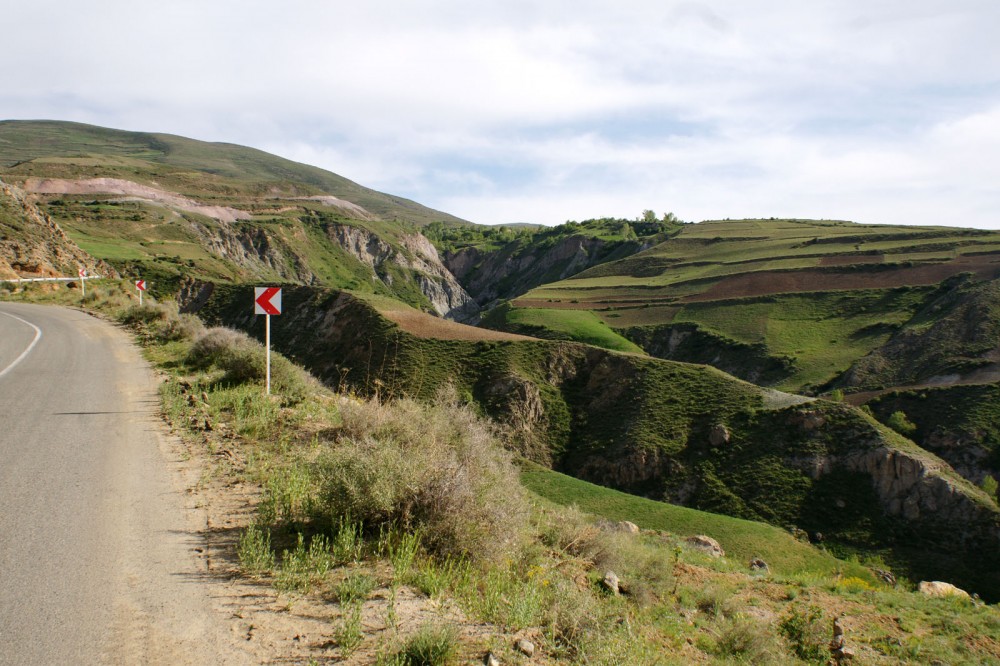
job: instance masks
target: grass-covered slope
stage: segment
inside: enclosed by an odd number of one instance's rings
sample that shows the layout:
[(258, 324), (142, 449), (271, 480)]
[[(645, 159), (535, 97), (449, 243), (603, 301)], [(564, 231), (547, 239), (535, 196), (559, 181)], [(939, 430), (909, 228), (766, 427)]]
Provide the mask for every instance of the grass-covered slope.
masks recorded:
[[(530, 309), (535, 325), (542, 317), (534, 311), (550, 311), (555, 322), (564, 310), (584, 310), (594, 313), (608, 326), (659, 357), (707, 362), (746, 378), (793, 390), (821, 390), (850, 368), (854, 362), (887, 343), (897, 330), (935, 316), (931, 307), (949, 278), (966, 273), (970, 282), (989, 281), (1000, 275), (1000, 233), (988, 231), (941, 227), (868, 226), (842, 222), (787, 220), (742, 220), (684, 225), (676, 235), (637, 255), (601, 264), (565, 280), (540, 286), (515, 299), (504, 317), (516, 320), (518, 308)], [(753, 360), (742, 364), (736, 351), (752, 349)]]
[[(1000, 542), (1000, 514), (995, 503), (935, 457), (848, 406), (822, 401), (779, 408), (767, 392), (709, 367), (671, 362), (566, 342), (535, 340), (446, 339), (422, 336), (382, 315), (376, 306), (348, 293), (301, 288), (285, 290), (285, 313), (271, 322), (275, 347), (304, 364), (326, 383), (380, 396), (408, 395), (428, 400), (441, 386), (451, 382), (463, 397), (506, 425), (522, 454), (576, 477), (635, 494), (804, 531), (841, 553), (886, 551), (886, 557), (921, 574), (960, 580), (990, 596), (1000, 591), (996, 573), (981, 563)], [(201, 313), (208, 318), (262, 334), (262, 322), (253, 319), (249, 289), (218, 288)], [(954, 543), (964, 544), (960, 553), (954, 553)]]
[[(210, 329), (167, 304), (129, 305), (130, 283), (103, 281), (88, 291), (82, 304), (127, 325), (165, 376), (161, 391), (164, 416), (177, 435), (178, 451), (199, 474), (189, 491), (214, 527), (201, 534), (213, 556), (212, 576), (225, 581), (218, 600), (239, 641), (252, 640), (257, 662), (480, 663), (491, 653), (503, 663), (524, 662), (514, 643), (525, 636), (535, 645), (532, 663), (614, 665), (717, 663), (790, 664), (826, 661), (832, 619), (837, 618), (857, 664), (995, 663), (1000, 656), (998, 608), (966, 597), (929, 598), (914, 591), (915, 580), (888, 581), (879, 557), (844, 562), (778, 528), (674, 506), (599, 487), (529, 464), (518, 474), (500, 447), (504, 437), (447, 390), (430, 403), (363, 399), (326, 390), (279, 355), (274, 357), (272, 396), (264, 395), (264, 348), (231, 329)], [(0, 298), (80, 305), (79, 290), (38, 286), (0, 290)], [(727, 555), (713, 558), (683, 537), (704, 533), (721, 541)], [(370, 298), (421, 334), (430, 332), (396, 304)], [(472, 336), (447, 326), (437, 329), (467, 341)], [(750, 557), (765, 559), (769, 569), (751, 569)], [(608, 590), (609, 570), (618, 578), (618, 594)], [(644, 529), (634, 532), (623, 520), (633, 521)]]
[(242, 146), (202, 142), (170, 135), (120, 131), (72, 123), (41, 121), (4, 121), (0, 123), (0, 178), (34, 195), (42, 212), (60, 224), (70, 238), (87, 252), (117, 268), (123, 274), (145, 278), (152, 291), (162, 296), (175, 292), (185, 278), (229, 282), (266, 281), (324, 285), (392, 296), (422, 309), (445, 315), (473, 317), (478, 309), (440, 262), (434, 247), (419, 232), (424, 225), (463, 225), (461, 220), (410, 201), (370, 190), (335, 174)]
[(254, 149), (232, 144), (204, 142), (167, 134), (123, 131), (61, 121), (0, 121), (0, 172), (8, 179), (34, 177), (57, 178), (119, 178), (153, 184), (184, 194), (202, 197), (207, 194), (217, 201), (236, 202), (242, 197), (259, 197), (332, 195), (358, 205), (384, 219), (397, 219), (419, 225), (437, 221), (459, 224), (462, 220), (402, 198), (369, 189), (331, 172), (282, 158)]

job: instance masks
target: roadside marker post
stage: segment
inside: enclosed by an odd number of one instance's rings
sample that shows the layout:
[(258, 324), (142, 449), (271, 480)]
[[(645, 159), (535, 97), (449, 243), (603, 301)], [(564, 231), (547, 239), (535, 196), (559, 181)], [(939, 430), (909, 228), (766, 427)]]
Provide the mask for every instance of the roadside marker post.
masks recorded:
[(262, 314), (266, 315), (265, 325), (266, 367), (266, 394), (270, 394), (270, 322), (271, 315), (281, 315), (281, 287), (255, 287), (255, 314)]
[(82, 297), (85, 297), (85, 285), (87, 272), (86, 269), (81, 268), (78, 272), (80, 278), (82, 294)]
[(139, 305), (142, 306), (142, 301), (143, 293), (146, 289), (146, 284), (145, 280), (140, 279), (135, 281), (135, 288), (137, 289), (139, 296)]

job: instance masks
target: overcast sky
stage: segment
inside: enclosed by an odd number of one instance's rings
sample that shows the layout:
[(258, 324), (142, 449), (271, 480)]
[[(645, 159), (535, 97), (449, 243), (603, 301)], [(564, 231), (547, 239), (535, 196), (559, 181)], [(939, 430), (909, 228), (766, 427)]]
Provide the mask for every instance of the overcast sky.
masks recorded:
[(0, 0), (5, 45), (0, 71), (0, 118), (60, 119), (248, 145), (334, 171), (353, 180), (481, 223), (532, 222), (551, 224), (602, 216), (636, 217), (645, 209), (672, 211), (684, 220), (782, 216), (847, 219), (867, 223), (940, 224), (1000, 228), (1000, 3), (995, 0), (802, 0), (675, 2), (663, 0), (404, 1), (112, 0)]

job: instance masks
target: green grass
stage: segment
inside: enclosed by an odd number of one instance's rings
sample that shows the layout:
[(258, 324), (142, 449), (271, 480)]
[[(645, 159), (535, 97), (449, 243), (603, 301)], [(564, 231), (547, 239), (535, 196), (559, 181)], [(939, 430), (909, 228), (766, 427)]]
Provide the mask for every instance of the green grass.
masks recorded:
[(590, 344), (608, 349), (641, 354), (645, 353), (641, 348), (615, 332), (602, 321), (595, 313), (583, 310), (565, 310), (526, 308), (513, 308), (507, 314), (505, 321), (510, 330), (528, 333), (541, 333), (545, 337), (555, 337)]
[(774, 573), (781, 575), (811, 573), (822, 575), (844, 573), (870, 579), (872, 575), (862, 567), (838, 559), (794, 538), (784, 530), (762, 523), (739, 519), (646, 499), (582, 481), (529, 463), (522, 469), (521, 480), (528, 489), (545, 499), (564, 506), (573, 506), (597, 516), (616, 521), (628, 520), (646, 529), (664, 531), (683, 536), (705, 534), (719, 541), (728, 557), (738, 562), (747, 563), (753, 557), (762, 557)]

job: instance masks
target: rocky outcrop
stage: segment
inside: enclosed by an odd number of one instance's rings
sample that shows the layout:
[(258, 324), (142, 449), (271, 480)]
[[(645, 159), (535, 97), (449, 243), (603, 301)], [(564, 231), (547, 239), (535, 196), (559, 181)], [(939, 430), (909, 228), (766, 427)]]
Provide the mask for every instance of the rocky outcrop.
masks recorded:
[(975, 522), (979, 513), (991, 513), (985, 495), (957, 477), (946, 474), (950, 469), (944, 462), (921, 457), (896, 449), (880, 447), (873, 450), (844, 457), (840, 462), (849, 470), (865, 473), (871, 477), (874, 489), (885, 511), (889, 515), (912, 521), (930, 517), (937, 521), (953, 524)]
[(326, 229), (329, 237), (355, 258), (374, 269), (377, 276), (390, 287), (397, 278), (389, 263), (404, 271), (410, 272), (420, 290), (428, 300), (436, 313), (447, 318), (463, 322), (476, 321), (480, 309), (466, 291), (442, 263), (434, 246), (421, 234), (404, 234), (398, 247), (363, 227), (340, 224), (333, 224)]
[(283, 243), (268, 232), (265, 227), (220, 221), (215, 225), (209, 227), (196, 222), (190, 223), (192, 229), (198, 234), (204, 247), (210, 252), (221, 258), (231, 262), (243, 269), (250, 275), (258, 279), (264, 276), (275, 276), (285, 281), (309, 284), (315, 282), (317, 278), (303, 261)]
[(0, 278), (74, 276), (81, 267), (93, 275), (118, 276), (117, 272), (105, 263), (96, 259), (85, 252), (71, 240), (57, 223), (39, 210), (23, 190), (0, 181)]
[(487, 252), (474, 247), (468, 247), (445, 255), (444, 264), (481, 306), (487, 307), (502, 299), (514, 298), (541, 284), (568, 278), (600, 263), (634, 254), (650, 246), (638, 241), (608, 241), (580, 235), (563, 237), (553, 244), (530, 242), (526, 243), (514, 242), (496, 251)]

